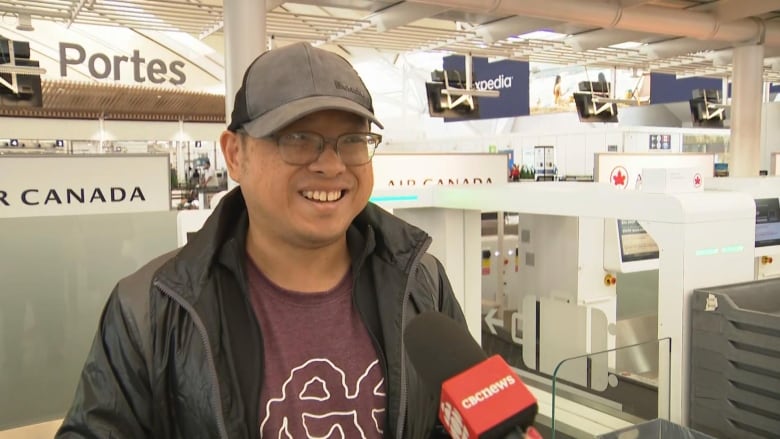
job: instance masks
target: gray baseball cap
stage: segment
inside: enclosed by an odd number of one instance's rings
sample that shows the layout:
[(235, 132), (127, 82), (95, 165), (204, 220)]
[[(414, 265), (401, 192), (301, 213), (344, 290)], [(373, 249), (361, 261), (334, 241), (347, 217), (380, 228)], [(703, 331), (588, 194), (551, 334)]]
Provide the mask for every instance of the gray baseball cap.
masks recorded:
[(254, 60), (245, 73), (241, 87), (237, 93), (228, 130), (236, 132), (241, 127), (253, 137), (260, 138), (267, 136), (311, 113), (329, 109), (346, 111), (363, 117), (380, 127), (384, 127), (375, 117), (370, 94), (362, 80), (349, 62), (338, 54), (314, 47), (304, 41), (264, 52)]

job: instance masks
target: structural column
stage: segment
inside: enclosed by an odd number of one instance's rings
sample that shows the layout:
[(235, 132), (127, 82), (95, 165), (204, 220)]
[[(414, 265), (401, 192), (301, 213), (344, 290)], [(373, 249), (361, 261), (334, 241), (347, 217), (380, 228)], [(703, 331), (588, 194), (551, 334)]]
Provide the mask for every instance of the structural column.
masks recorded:
[(226, 112), (228, 123), (232, 109), (235, 95), (241, 85), (244, 71), (255, 58), (266, 49), (266, 0), (224, 0), (223, 5), (224, 24), (223, 28), (225, 49), (225, 78), (226, 94), (225, 98)]
[[(243, 74), (246, 69), (255, 58), (266, 49), (266, 12), (267, 4), (266, 0), (223, 0), (223, 7), (224, 22), (223, 27), (224, 40), (225, 92), (225, 103), (226, 125), (230, 123), (230, 118), (236, 93), (242, 84)], [(231, 178), (228, 183), (229, 188), (235, 188), (236, 184)]]
[(764, 45), (748, 45), (734, 48), (731, 112), (730, 160), (729, 173), (733, 176), (758, 176), (761, 160), (761, 127), (763, 104), (763, 67)]

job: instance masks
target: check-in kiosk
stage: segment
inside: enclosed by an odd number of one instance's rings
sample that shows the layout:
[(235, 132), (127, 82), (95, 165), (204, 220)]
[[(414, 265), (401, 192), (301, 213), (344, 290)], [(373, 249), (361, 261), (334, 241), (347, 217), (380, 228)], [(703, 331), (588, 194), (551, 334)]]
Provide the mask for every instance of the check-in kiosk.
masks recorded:
[[(655, 380), (659, 366), (657, 353), (663, 346), (647, 342), (658, 339), (659, 267), (659, 248), (653, 237), (643, 226), (642, 222), (634, 218), (610, 218), (604, 220), (603, 254), (604, 258), (605, 282), (614, 284), (615, 296), (615, 338), (610, 347), (640, 346), (629, 349), (618, 349), (611, 364), (615, 369), (640, 380), (644, 378)], [(595, 156), (595, 180), (624, 191), (667, 192), (701, 190), (703, 178), (713, 175), (714, 156), (710, 154), (693, 154), (655, 151), (648, 153), (600, 153)]]
[(776, 277), (780, 276), (780, 177), (771, 176), (763, 177), (735, 177), (706, 179), (704, 183), (705, 190), (724, 191), (736, 191), (748, 194), (754, 198), (755, 206), (755, 243), (754, 276), (756, 280)]
[[(658, 416), (683, 424), (687, 423), (688, 371), (689, 297), (694, 288), (753, 279), (754, 201), (749, 195), (736, 192), (653, 193), (620, 190), (605, 184), (551, 183), (509, 184), (491, 187), (453, 187), (432, 189), (433, 206), (408, 209), (393, 209), (396, 214), (425, 228), (442, 247), (431, 249), (444, 263), (471, 324), (475, 315), (481, 316), (481, 292), (478, 288), (480, 276), (480, 212), (517, 212), (523, 214), (544, 217), (543, 221), (556, 218), (548, 235), (530, 236), (531, 242), (545, 243), (540, 237), (552, 237), (548, 243), (558, 258), (534, 258), (534, 265), (557, 279), (556, 288), (536, 286), (540, 311), (523, 309), (521, 315), (523, 360), (527, 351), (544, 346), (550, 357), (534, 356), (540, 369), (536, 375), (549, 377), (555, 372), (545, 368), (581, 353), (598, 352), (606, 343), (609, 332), (618, 331), (604, 317), (603, 302), (597, 300), (597, 285), (603, 285), (603, 256), (597, 249), (594, 257), (593, 248), (603, 248), (604, 219), (633, 218), (639, 222), (659, 247), (658, 269), (657, 338), (671, 339), (671, 346), (658, 352), (659, 370), (657, 381)], [(614, 373), (608, 356), (594, 361), (587, 359), (566, 362), (565, 379), (578, 389), (611, 388)], [(601, 415), (588, 413), (589, 404), (569, 406), (558, 404), (557, 426), (567, 425), (571, 432), (603, 433), (621, 426), (617, 423), (607, 428)], [(551, 415), (549, 393), (539, 390), (542, 417)], [(580, 236), (573, 242), (567, 228)], [(521, 241), (521, 264), (529, 264), (524, 258)], [(479, 332), (484, 333), (485, 325), (479, 321)], [(577, 379), (585, 379), (585, 386), (579, 385)], [(559, 350), (557, 358), (551, 350)], [(598, 244), (586, 245), (589, 240)]]

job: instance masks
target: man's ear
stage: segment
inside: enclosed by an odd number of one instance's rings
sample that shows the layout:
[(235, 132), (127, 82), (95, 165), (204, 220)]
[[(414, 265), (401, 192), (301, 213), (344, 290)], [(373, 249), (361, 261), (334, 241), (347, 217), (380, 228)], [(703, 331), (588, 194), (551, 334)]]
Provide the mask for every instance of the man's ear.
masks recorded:
[(242, 140), (240, 135), (225, 129), (220, 136), (220, 144), (230, 178), (239, 183), (240, 183), (240, 165), (241, 159), (240, 155), (242, 151), (241, 146), (241, 142)]

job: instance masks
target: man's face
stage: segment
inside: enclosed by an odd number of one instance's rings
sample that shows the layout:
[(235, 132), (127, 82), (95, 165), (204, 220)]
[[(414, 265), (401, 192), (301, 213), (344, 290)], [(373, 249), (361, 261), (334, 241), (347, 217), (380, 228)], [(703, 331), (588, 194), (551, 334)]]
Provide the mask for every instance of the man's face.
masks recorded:
[[(308, 165), (291, 165), (283, 161), (274, 140), (252, 138), (246, 135), (241, 146), (241, 136), (227, 132), (223, 135), (222, 144), (230, 176), (240, 184), (248, 209), (251, 227), (266, 239), (304, 248), (316, 248), (328, 245), (344, 239), (346, 230), (353, 219), (366, 205), (373, 187), (373, 171), (371, 163), (358, 166), (346, 166), (336, 154), (333, 143), (328, 142), (317, 160)], [(279, 131), (277, 135), (303, 131), (317, 133), (328, 139), (334, 139), (345, 133), (368, 132), (368, 123), (363, 118), (343, 111), (328, 110), (314, 113), (296, 121)], [(235, 151), (235, 160), (231, 160), (231, 151)]]

